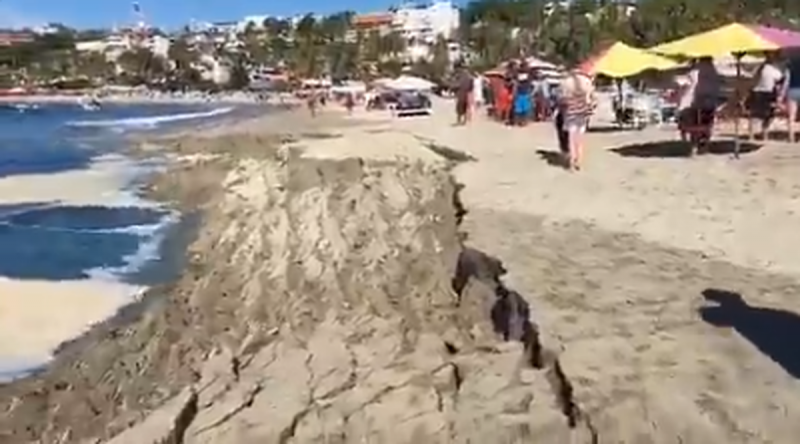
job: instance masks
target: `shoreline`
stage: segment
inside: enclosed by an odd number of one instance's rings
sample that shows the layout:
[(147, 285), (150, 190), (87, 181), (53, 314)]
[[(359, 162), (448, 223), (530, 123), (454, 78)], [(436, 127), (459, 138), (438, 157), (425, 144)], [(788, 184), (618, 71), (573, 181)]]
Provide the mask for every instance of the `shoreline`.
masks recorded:
[[(0, 277), (0, 288), (5, 296), (0, 302), (0, 378), (4, 383), (27, 374), (35, 374), (48, 367), (62, 350), (89, 332), (97, 325), (117, 319), (120, 311), (122, 320), (130, 318), (131, 307), (147, 297), (148, 288), (174, 278), (179, 273), (184, 253), (166, 250), (182, 249), (190, 242), (191, 233), (177, 233), (179, 229), (196, 230), (195, 215), (181, 213), (180, 218), (166, 227), (158, 249), (159, 259), (148, 261), (138, 270), (123, 279), (94, 275), (76, 280), (54, 280)], [(13, 206), (34, 207), (67, 206), (138, 207), (144, 202), (169, 211), (174, 204), (169, 193), (158, 196), (149, 190), (151, 183), (170, 170), (169, 160), (157, 153), (136, 157), (131, 146), (131, 136), (121, 140), (128, 148), (95, 156), (82, 168), (50, 173), (15, 174), (0, 178), (0, 204)], [(210, 122), (202, 127), (214, 127), (222, 122)], [(180, 128), (165, 134), (177, 133), (186, 129)], [(143, 239), (139, 248), (145, 248)]]
[[(221, 94), (209, 96), (198, 95), (194, 96), (185, 96), (173, 94), (154, 95), (136, 94), (119, 94), (113, 93), (97, 97), (103, 103), (136, 105), (159, 104), (193, 105), (210, 104), (245, 105), (262, 105), (297, 106), (302, 102), (290, 96), (270, 95), (267, 100), (260, 100), (256, 94)], [(87, 98), (94, 97), (92, 91), (73, 95), (65, 94), (53, 94), (6, 96), (0, 96), (0, 104), (76, 104)]]

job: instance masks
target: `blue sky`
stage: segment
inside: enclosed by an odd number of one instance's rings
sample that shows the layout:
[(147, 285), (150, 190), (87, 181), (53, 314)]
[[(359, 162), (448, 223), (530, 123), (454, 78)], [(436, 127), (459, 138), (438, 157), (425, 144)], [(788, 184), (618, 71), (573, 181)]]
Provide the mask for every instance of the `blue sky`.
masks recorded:
[[(248, 15), (272, 14), (277, 15), (288, 15), (309, 12), (327, 13), (343, 9), (352, 9), (358, 11), (379, 10), (400, 2), (389, 0), (350, 0), (343, 2), (327, 0), (138, 0), (148, 22), (161, 27), (175, 28), (187, 23), (192, 19), (203, 21), (233, 20)], [(133, 22), (132, 1), (126, 0), (0, 0), (0, 27), (15, 26), (33, 26), (49, 22), (59, 22), (78, 27), (96, 27), (127, 24)]]

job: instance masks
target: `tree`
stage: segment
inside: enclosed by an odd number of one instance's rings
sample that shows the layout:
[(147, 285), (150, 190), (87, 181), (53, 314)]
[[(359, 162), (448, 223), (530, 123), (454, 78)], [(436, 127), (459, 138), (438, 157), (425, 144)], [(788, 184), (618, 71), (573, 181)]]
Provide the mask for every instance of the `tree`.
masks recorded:
[(114, 64), (108, 61), (105, 55), (99, 52), (91, 51), (91, 52), (77, 55), (76, 68), (78, 74), (83, 75), (91, 79), (105, 79), (114, 75)]
[(247, 61), (244, 55), (238, 54), (231, 57), (230, 70), (230, 77), (227, 86), (228, 89), (237, 90), (245, 89), (249, 86), (250, 78)]
[(140, 47), (123, 52), (117, 60), (117, 63), (125, 74), (135, 83), (145, 83), (166, 74), (166, 61), (154, 54), (147, 48)]
[(451, 70), (452, 65), (450, 59), (449, 43), (441, 34), (437, 39), (432, 48), (431, 61), (431, 74), (429, 78), (440, 83), (442, 83)]
[(292, 69), (295, 73), (304, 77), (314, 78), (320, 76), (323, 72), (323, 54), (324, 38), (320, 32), (316, 18), (311, 14), (306, 14), (299, 22), (295, 28), (294, 33), (294, 39), (295, 45), (291, 62)]

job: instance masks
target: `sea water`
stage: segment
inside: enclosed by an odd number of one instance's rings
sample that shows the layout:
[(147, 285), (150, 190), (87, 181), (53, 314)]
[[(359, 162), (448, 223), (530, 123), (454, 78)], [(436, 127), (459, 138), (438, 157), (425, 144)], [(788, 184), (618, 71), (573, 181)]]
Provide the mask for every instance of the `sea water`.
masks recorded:
[[(0, 105), (0, 184), (13, 184), (0, 194), (0, 278), (59, 282), (90, 279), (122, 282), (138, 286), (152, 285), (175, 277), (177, 273), (174, 257), (182, 256), (173, 252), (165, 257), (161, 248), (170, 237), (183, 238), (178, 230), (185, 216), (159, 203), (144, 200), (137, 191), (145, 176), (165, 166), (158, 158), (139, 162), (124, 156), (125, 144), (124, 136), (134, 133), (167, 131), (189, 125), (197, 125), (233, 114), (236, 107), (216, 105), (107, 105), (96, 111), (88, 111), (76, 105), (49, 104), (34, 106)], [(26, 183), (47, 184), (47, 177), (74, 173), (78, 176), (95, 170), (114, 175), (118, 186), (97, 191), (96, 198), (77, 202), (55, 198), (65, 190), (51, 189), (37, 190), (37, 200), (26, 201), (14, 193), (15, 180), (25, 178)], [(0, 377), (12, 377), (25, 369), (17, 368), (11, 371), (0, 356)], [(70, 184), (56, 181), (62, 188)]]

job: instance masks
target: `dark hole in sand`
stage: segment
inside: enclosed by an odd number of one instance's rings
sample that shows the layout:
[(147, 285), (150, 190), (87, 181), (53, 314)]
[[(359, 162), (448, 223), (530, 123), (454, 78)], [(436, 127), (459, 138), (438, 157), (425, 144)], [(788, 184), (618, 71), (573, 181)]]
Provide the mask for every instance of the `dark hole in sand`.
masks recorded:
[(714, 304), (699, 308), (699, 314), (704, 321), (716, 327), (723, 328), (733, 328), (740, 335), (749, 341), (765, 355), (781, 366), (791, 375), (796, 378), (800, 378), (800, 352), (794, 340), (800, 336), (800, 316), (790, 311), (749, 305), (740, 293), (725, 290), (709, 288), (703, 291), (702, 295), (705, 300)]

